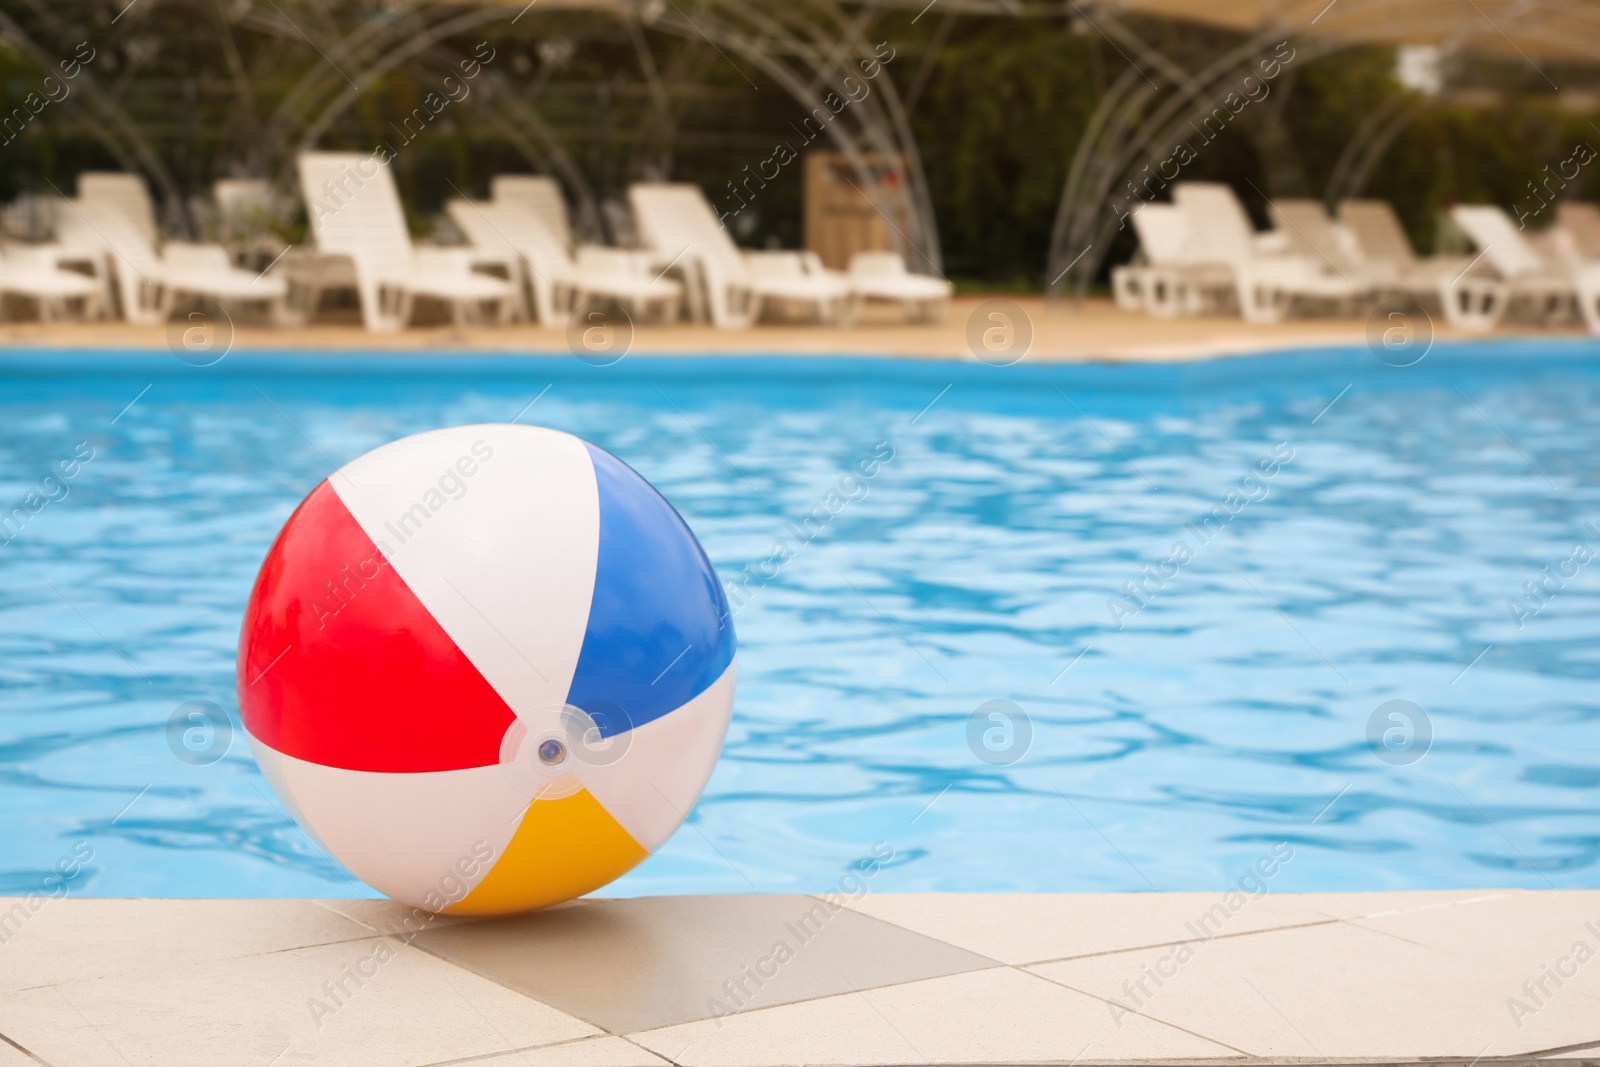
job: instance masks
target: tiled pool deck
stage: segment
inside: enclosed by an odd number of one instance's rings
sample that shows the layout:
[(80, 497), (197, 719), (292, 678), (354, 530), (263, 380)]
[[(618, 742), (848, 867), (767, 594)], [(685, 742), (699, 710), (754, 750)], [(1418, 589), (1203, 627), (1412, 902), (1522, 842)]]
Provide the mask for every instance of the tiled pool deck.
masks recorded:
[(783, 895), (593, 899), (506, 921), (431, 918), (385, 901), (0, 899), (0, 1067), (103, 1065), (473, 1064), (540, 1067), (991, 1064), (1442, 1063), (1600, 1064), (1600, 891), (1472, 891), (1346, 894), (868, 895), (856, 900)]

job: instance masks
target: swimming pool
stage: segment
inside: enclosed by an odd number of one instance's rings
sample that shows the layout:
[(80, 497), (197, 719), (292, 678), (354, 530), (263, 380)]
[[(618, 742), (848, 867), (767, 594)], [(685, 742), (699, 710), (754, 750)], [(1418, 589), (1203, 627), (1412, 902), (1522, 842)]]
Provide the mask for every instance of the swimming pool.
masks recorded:
[[(688, 827), (607, 893), (821, 891), (880, 842), (893, 851), (875, 890), (1210, 890), (1234, 884), (1274, 854), (1273, 890), (1600, 885), (1600, 559), (1600, 351), (1588, 341), (1440, 346), (1415, 367), (1390, 368), (1362, 349), (1292, 353), (1163, 366), (993, 366), (847, 358), (630, 358), (605, 369), (558, 357), (237, 355), (194, 369), (165, 354), (21, 353), (0, 357), (0, 509), (43, 498), (0, 552), (0, 893), (50, 892), (52, 871), (72, 867), (71, 892), (105, 896), (370, 896), (299, 832), (272, 800), (240, 736), (217, 763), (184, 762), (168, 744), (168, 716), (186, 700), (210, 700), (231, 711), (237, 625), (257, 566), (288, 512), (334, 466), (400, 435), (446, 424), (517, 419), (566, 429), (608, 448), (653, 481), (686, 516), (735, 594), (742, 678), (724, 757)], [(861, 457), (892, 452), (872, 479), (840, 481)]]

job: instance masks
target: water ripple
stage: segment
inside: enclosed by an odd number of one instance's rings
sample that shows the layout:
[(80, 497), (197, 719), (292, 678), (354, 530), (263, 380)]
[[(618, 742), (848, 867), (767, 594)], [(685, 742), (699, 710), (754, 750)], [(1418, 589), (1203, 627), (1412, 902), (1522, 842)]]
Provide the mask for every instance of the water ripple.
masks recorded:
[[(0, 514), (84, 441), (96, 449), (64, 497), (31, 514), (0, 557), (0, 892), (32, 892), (73, 848), (93, 850), (68, 892), (111, 895), (364, 895), (275, 805), (241, 738), (212, 766), (185, 765), (166, 748), (166, 716), (191, 698), (233, 707), (233, 643), (256, 566), (297, 501), (335, 465), (398, 436), (442, 425), (510, 419), (549, 384), (529, 418), (579, 434), (619, 454), (658, 485), (693, 525), (725, 579), (789, 543), (794, 556), (740, 608), (741, 692), (724, 756), (687, 830), (613, 889), (627, 893), (825, 890), (881, 840), (895, 851), (872, 884), (878, 890), (1176, 890), (1227, 886), (1278, 843), (1293, 846), (1274, 889), (1600, 886), (1600, 698), (1600, 560), (1583, 568), (1521, 622), (1508, 606), (1600, 524), (1600, 348), (1567, 344), (1443, 346), (1402, 372), (1352, 350), (1163, 367), (993, 367), (853, 359), (631, 359), (605, 370), (553, 359), (236, 356), (202, 372), (154, 358), (56, 353), (0, 357)], [(994, 698), (1021, 705), (1033, 727), (1027, 755), (1004, 767), (981, 762), (968, 747), (968, 716)], [(1392, 698), (1423, 706), (1434, 737), (1425, 757), (1403, 766), (1377, 760), (1367, 736), (1369, 716)], [(797, 538), (793, 527), (882, 441), (896, 453), (813, 537)], [(1293, 457), (1263, 478), (1262, 458), (1292, 447)], [(1151, 578), (1182, 542), (1190, 557)], [(110, 420), (148, 383), (151, 390), (114, 425)]]

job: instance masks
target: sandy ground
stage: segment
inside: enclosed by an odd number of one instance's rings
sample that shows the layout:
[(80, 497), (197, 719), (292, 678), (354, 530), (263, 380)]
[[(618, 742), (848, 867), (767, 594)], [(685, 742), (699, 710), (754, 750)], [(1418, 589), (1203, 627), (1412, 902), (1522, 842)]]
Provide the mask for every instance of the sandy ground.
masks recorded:
[[(870, 307), (853, 327), (767, 323), (745, 330), (719, 330), (703, 324), (635, 325), (629, 351), (636, 354), (756, 354), (876, 355), (972, 360), (977, 349), (992, 362), (1013, 362), (1031, 329), (1024, 353), (1029, 361), (1176, 361), (1290, 348), (1368, 344), (1367, 319), (1302, 319), (1269, 325), (1252, 325), (1235, 318), (1158, 319), (1117, 309), (1109, 300), (1090, 300), (1080, 308), (1035, 297), (965, 297), (957, 298), (942, 323), (907, 323), (894, 307)], [(385, 334), (364, 331), (353, 309), (334, 308), (305, 327), (235, 326), (233, 349), (355, 350), (524, 352), (562, 354), (573, 351), (567, 331), (528, 324), (458, 328), (445, 323)], [(10, 322), (0, 325), (0, 352), (7, 348), (168, 348), (166, 327), (134, 327), (122, 322), (68, 323)], [(1488, 336), (1578, 336), (1578, 329), (1539, 330), (1519, 325)], [(1414, 328), (1424, 335), (1431, 329), (1439, 340), (1482, 336), (1453, 332), (1443, 325), (1419, 320)]]

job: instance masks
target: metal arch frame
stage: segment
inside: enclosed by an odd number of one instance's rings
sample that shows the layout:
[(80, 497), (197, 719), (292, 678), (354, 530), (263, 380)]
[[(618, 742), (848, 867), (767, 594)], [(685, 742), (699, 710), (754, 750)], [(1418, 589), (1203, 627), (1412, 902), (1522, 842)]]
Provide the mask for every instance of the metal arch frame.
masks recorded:
[(479, 9), (441, 21), (387, 49), (358, 69), (354, 78), (348, 78), (314, 118), (304, 124), (291, 155), (309, 150), (339, 117), (354, 104), (371, 83), (396, 69), (413, 57), (435, 46), (452, 34), (468, 30), (503, 17), (502, 12)]
[[(854, 61), (877, 58), (863, 31), (884, 11), (911, 9), (914, 0), (803, 0), (790, 6), (765, 10), (741, 0), (703, 0), (692, 20), (674, 4), (666, 16), (645, 20), (635, 0), (601, 8), (576, 0), (556, 0), (555, 7), (618, 17), (628, 22), (659, 114), (668, 102), (644, 39), (646, 27), (687, 40), (702, 40), (753, 65), (803, 108), (828, 118), (823, 128), (860, 178), (862, 188), (909, 255), (942, 273), (942, 254), (921, 156), (892, 76), (866, 79)], [(222, 50), (238, 58), (231, 36), (237, 27), (278, 38), (288, 47), (308, 43), (317, 53), (265, 118), (252, 124), (256, 132), (245, 166), (250, 173), (288, 178), (296, 151), (308, 148), (358, 101), (364, 86), (409, 62), (427, 68), (449, 35), (508, 17), (506, 4), (472, 0), (466, 13), (454, 4), (406, 4), (391, 18), (363, 22), (346, 32), (328, 20), (296, 21), (274, 4), (271, 12), (256, 4), (227, 15), (197, 0), (226, 40)], [(479, 107), (485, 118), (537, 167), (557, 172), (576, 199), (580, 217), (596, 225), (600, 216), (588, 181), (531, 104), (486, 77)], [(187, 207), (173, 177), (137, 124), (104, 92), (89, 92), (91, 131), (127, 169), (146, 171), (168, 204)], [(878, 189), (866, 160), (869, 154), (904, 161), (900, 181), (891, 189)], [(980, 15), (1016, 14), (1014, 0), (945, 0), (950, 9)], [(12, 19), (0, 12), (0, 29), (43, 64), (50, 58)], [(849, 95), (839, 83), (848, 74), (873, 90), (835, 111), (830, 105)], [(674, 120), (655, 138), (662, 152), (670, 153), (678, 125)], [(231, 59), (227, 70), (243, 108), (242, 67)]]
[(675, 102), (665, 88), (667, 70), (679, 75), (687, 68), (691, 73), (690, 80), (694, 80), (713, 64), (722, 60), (712, 49), (677, 49), (664, 66), (657, 65), (645, 31), (646, 27), (641, 16), (627, 19), (634, 45), (649, 84), (657, 116), (656, 122), (642, 121), (635, 132), (628, 165), (628, 173), (657, 172), (664, 175), (672, 173), (675, 143), (687, 105)]
[[(90, 124), (101, 142), (124, 167), (131, 171), (142, 171), (155, 181), (165, 205), (175, 210), (189, 232), (193, 232), (192, 221), (171, 173), (144, 134), (112, 97), (101, 88), (89, 70), (83, 69), (78, 73), (79, 85), (94, 115), (90, 116)], [(33, 39), (10, 15), (0, 10), (0, 38), (8, 38), (45, 71), (52, 70), (55, 61), (50, 52)], [(51, 21), (57, 21), (51, 16), (45, 16)]]
[[(1199, 110), (1189, 105), (1225, 95), (1221, 87), (1250, 70), (1249, 63), (1273, 42), (1294, 39), (1297, 51), (1306, 53), (1305, 62), (1364, 43), (1331, 34), (1308, 39), (1302, 36), (1316, 18), (1268, 26), (1221, 56), (1183, 86), (1159, 68), (1155, 79), (1129, 68), (1100, 103), (1073, 157), (1053, 228), (1046, 275), (1048, 295), (1059, 296), (1069, 274), (1075, 302), (1081, 302), (1105, 258), (1108, 244), (1123, 221), (1114, 214), (1096, 223), (1095, 218), (1110, 203), (1110, 193), (1119, 180), (1127, 180), (1163, 159), (1153, 145), (1168, 143)], [(1359, 189), (1408, 120), (1403, 109), (1398, 119), (1375, 131), (1361, 159), (1352, 162), (1348, 188)], [(1392, 19), (1396, 9), (1426, 6), (1430, 0), (1344, 0), (1338, 15), (1343, 20), (1376, 8)], [(1600, 26), (1600, 11), (1564, 0), (1544, 0), (1539, 6)], [(1540, 23), (1520, 31), (1524, 38), (1570, 49), (1571, 39)], [(1463, 30), (1452, 43), (1493, 35), (1492, 22), (1479, 29)], [(1155, 96), (1168, 89), (1174, 90), (1144, 118), (1140, 116)], [(1114, 23), (1102, 9), (1096, 17)]]
[[(1422, 97), (1414, 92), (1407, 92), (1391, 98), (1365, 120), (1342, 152), (1328, 180), (1323, 199), (1326, 209), (1332, 214), (1341, 200), (1357, 197), (1364, 191), (1376, 167), (1396, 139), (1419, 114)], [(1464, 29), (1439, 45), (1443, 57), (1452, 57), (1458, 53), (1470, 34)]]
[[(882, 200), (884, 192), (870, 180), (870, 172), (860, 154), (835, 135), (834, 140), (852, 163), (874, 208), (895, 231), (895, 237), (911, 247), (931, 270), (942, 275), (942, 255), (935, 217), (918, 146), (909, 126), (909, 118), (891, 78), (880, 84), (883, 91), (880, 101), (858, 115), (864, 136), (871, 142), (873, 152), (892, 159), (902, 154), (906, 161), (906, 180), (891, 193), (889, 207), (901, 206), (913, 232), (904, 234), (894, 224)], [(856, 69), (843, 63), (852, 46), (856, 55), (866, 54), (869, 43), (861, 31), (869, 21), (864, 14), (851, 22), (836, 4), (823, 4), (822, 11), (843, 33), (830, 43), (819, 26), (812, 33), (816, 48), (830, 46), (809, 88), (814, 95), (830, 74), (841, 69), (853, 77)], [(858, 103), (865, 104), (876, 99), (869, 95)]]
[(426, 27), (427, 23), (423, 7), (413, 7), (400, 18), (389, 23), (376, 21), (363, 25), (337, 41), (327, 42), (333, 53), (304, 37), (285, 13), (276, 10), (275, 17), (257, 13), (252, 7), (241, 20), (260, 32), (272, 34), (291, 40), (302, 38), (319, 51), (322, 61), (312, 63), (279, 102), (263, 127), (258, 148), (249, 168), (256, 173), (265, 173), (276, 156), (280, 155), (293, 127), (302, 120), (318, 98), (345, 79), (336, 57), (347, 60), (359, 59), (374, 48), (380, 52), (392, 39), (399, 40), (406, 34)]
[(651, 142), (658, 141), (663, 148), (669, 150), (675, 138), (679, 115), (673, 108), (671, 98), (665, 87), (660, 70), (643, 28), (641, 19), (634, 13), (628, 13), (622, 19), (650, 93), (654, 120), (642, 122), (635, 135), (628, 165), (629, 172), (635, 172), (648, 165), (645, 160)]
[[(1219, 96), (1218, 87), (1239, 80), (1265, 47), (1293, 35), (1290, 27), (1274, 26), (1235, 46), (1170, 94), (1141, 121), (1139, 114), (1170, 82), (1159, 70), (1160, 80), (1140, 73), (1118, 79), (1128, 87), (1121, 94), (1109, 93), (1091, 121), (1091, 131), (1080, 141), (1058, 211), (1050, 248), (1047, 292), (1057, 296), (1068, 273), (1075, 274), (1074, 297), (1080, 302), (1100, 267), (1113, 233), (1123, 225), (1124, 217), (1115, 215), (1096, 221), (1119, 179), (1130, 182), (1141, 162), (1146, 169), (1165, 158), (1154, 154), (1154, 145), (1168, 143), (1199, 111), (1201, 102)], [(1319, 48), (1303, 41), (1295, 47), (1312, 52), (1315, 59)], [(1323, 49), (1342, 47), (1323, 43)]]
[[(261, 157), (281, 157), (279, 181), (285, 181), (293, 154), (311, 147), (359, 98), (364, 86), (440, 44), (448, 35), (504, 18), (504, 5), (493, 5), (446, 17), (426, 26), (419, 7), (392, 23), (318, 45), (329, 62), (312, 66), (279, 104), (262, 140)], [(806, 17), (794, 8), (771, 15), (721, 0), (711, 18), (659, 17), (645, 26), (686, 39), (703, 39), (754, 64), (804, 107), (829, 113), (823, 90), (830, 78), (857, 73), (848, 56), (873, 54), (860, 33), (867, 12), (851, 21), (833, 0), (814, 3), (820, 17)], [(941, 266), (938, 238), (920, 156), (892, 80), (873, 81), (879, 91), (849, 105), (856, 131), (835, 112), (825, 128), (855, 168), (875, 205), (895, 231), (937, 273)], [(504, 133), (515, 134), (519, 127), (532, 131), (542, 153), (523, 136), (512, 140), (536, 165), (550, 163), (574, 192), (582, 219), (597, 226), (599, 214), (589, 183), (529, 103), (491, 89), (488, 93), (509, 114), (489, 117)], [(884, 194), (870, 183), (866, 152), (906, 159), (906, 180), (893, 191), (904, 205), (881, 203)], [(636, 12), (622, 6), (615, 13), (637, 30), (641, 68), (661, 109), (663, 95)], [(303, 123), (295, 150), (285, 151), (283, 141), (309, 105), (320, 97), (326, 100), (315, 118)], [(904, 206), (909, 234), (893, 224), (893, 208)], [(257, 20), (259, 29), (282, 32), (274, 19)], [(335, 57), (354, 64), (347, 81)], [(670, 128), (661, 145), (670, 149)]]
[(1332, 214), (1339, 201), (1359, 195), (1365, 187), (1378, 163), (1397, 137), (1415, 119), (1417, 100), (1413, 94), (1391, 96), (1365, 119), (1342, 151), (1327, 181), (1322, 198), (1325, 208)]
[[(451, 35), (505, 18), (503, 6), (487, 6), (448, 16), (428, 25), (421, 7), (385, 26), (367, 26), (333, 44), (334, 53), (364, 62), (351, 78), (334, 66), (333, 59), (314, 65), (278, 105), (256, 165), (263, 170), (275, 156), (278, 185), (292, 186), (293, 161), (299, 153), (310, 149), (338, 118), (356, 104), (362, 92), (375, 80), (419, 56), (444, 50), (443, 41)], [(491, 72), (476, 88), (490, 105), (481, 112), (534, 167), (558, 173), (575, 198), (580, 227), (591, 230), (598, 225), (599, 211), (588, 181), (534, 106), (496, 83)], [(291, 126), (298, 121), (304, 123), (293, 149), (284, 148)], [(325, 101), (315, 117), (305, 122), (301, 113), (321, 96)]]
[[(577, 216), (576, 233), (603, 233), (598, 201), (591, 184), (532, 103), (522, 99), (499, 83), (491, 72), (478, 87), (493, 104), (487, 111), (486, 117), (503, 132), (526, 158), (537, 167), (557, 172), (563, 177), (574, 200)], [(532, 131), (534, 140), (530, 140), (527, 131)]]
[[(451, 35), (504, 17), (504, 11), (483, 9), (441, 21), (369, 63), (324, 106), (318, 116), (306, 124), (295, 146), (281, 166), (288, 170), (294, 156), (311, 148), (336, 120), (358, 101), (361, 94), (370, 83), (419, 55), (441, 48), (443, 40)], [(587, 215), (595, 213), (594, 198), (586, 180), (533, 106), (497, 89), (488, 79), (477, 87), (505, 113), (489, 117), (504, 132), (513, 132), (512, 143), (536, 166), (547, 166), (559, 172), (578, 198), (580, 213)], [(533, 140), (520, 130), (518, 124), (532, 132)]]
[[(819, 91), (833, 77), (862, 76), (855, 67), (843, 64), (846, 57), (874, 55), (856, 23), (849, 20), (837, 0), (813, 0), (808, 4), (792, 4), (775, 12), (761, 12), (733, 0), (711, 0), (692, 23), (685, 15), (658, 18), (650, 27), (685, 38), (698, 37), (751, 63), (811, 114), (818, 108), (832, 116), (824, 128), (861, 180), (861, 190), (901, 241), (933, 272), (942, 274), (942, 256), (921, 156), (909, 127), (909, 120), (892, 79), (879, 76), (869, 83), (876, 90), (834, 113)], [(906, 160), (904, 181), (888, 194), (877, 188), (866, 160), (867, 153)], [(894, 209), (903, 208), (909, 232), (901, 230), (894, 222)], [(849, 112), (850, 122), (840, 121)]]
[[(482, 5), (464, 14), (456, 5), (418, 4), (392, 20), (363, 23), (349, 34), (315, 42), (281, 10), (270, 15), (250, 7), (229, 21), (212, 5), (201, 3), (225, 36), (239, 25), (295, 43), (310, 43), (318, 54), (260, 127), (247, 168), (258, 175), (275, 171), (280, 184), (288, 180), (296, 151), (305, 149), (360, 96), (345, 77), (345, 68), (362, 62), (356, 84), (360, 88), (422, 52), (439, 49), (441, 41), (452, 33), (508, 17), (504, 5)], [(494, 102), (482, 111), (489, 122), (538, 168), (557, 171), (576, 197), (580, 225), (597, 226), (599, 214), (588, 182), (534, 108), (489, 78), (478, 85), (484, 100)], [(86, 117), (93, 135), (127, 171), (144, 171), (155, 183), (165, 204), (176, 207), (186, 229), (193, 231), (186, 204), (170, 172), (138, 125), (83, 72), (78, 83), (92, 109)], [(54, 60), (11, 16), (0, 11), (0, 35), (13, 41), (40, 66), (48, 70)], [(331, 92), (336, 93), (299, 136), (295, 151), (287, 148), (296, 126), (306, 125), (305, 113)], [(241, 92), (240, 68), (229, 64), (236, 95)], [(40, 16), (54, 22), (47, 11), (39, 10)], [(429, 16), (444, 15), (429, 26)]]
[[(209, 7), (217, 32), (228, 74), (234, 85), (235, 98), (233, 108), (241, 135), (241, 139), (246, 143), (255, 142), (256, 122), (254, 89), (233, 35), (235, 26), (225, 16), (220, 0), (214, 0)], [(230, 121), (229, 126), (234, 127), (234, 122)]]
[[(490, 104), (475, 112), (491, 125), (536, 168), (543, 172), (555, 172), (564, 178), (575, 200), (576, 232), (586, 234), (601, 233), (601, 216), (591, 185), (532, 104), (509, 91), (495, 79), (495, 72), (489, 72), (473, 91), (482, 92)], [(455, 74), (464, 56), (435, 43), (428, 51), (425, 67), (442, 78)]]
[[(899, 91), (891, 78), (884, 78), (882, 106), (887, 113), (894, 140), (907, 160), (907, 181), (900, 187), (902, 199), (906, 201), (907, 217), (920, 227), (927, 248), (919, 250), (930, 267), (942, 276), (942, 253), (935, 214), (919, 147), (910, 127), (909, 112), (901, 100)], [(851, 24), (857, 48), (864, 51), (868, 43), (859, 31), (862, 23)], [(883, 215), (882, 206), (875, 203), (874, 207)], [(858, 173), (867, 176), (858, 164)], [(907, 241), (911, 239), (909, 235), (902, 235)]]
[[(1097, 107), (1069, 166), (1051, 237), (1048, 270), (1053, 295), (1066, 277), (1080, 300), (1103, 262), (1117, 217), (1095, 218), (1116, 186), (1163, 153), (1156, 149), (1223, 92), (1273, 40), (1293, 39), (1305, 62), (1359, 43), (1339, 36), (1339, 24), (1357, 25), (1375, 10), (1385, 15), (1385, 37), (1433, 28), (1424, 11), (1434, 0), (1345, 0), (1324, 26), (1304, 35), (1324, 14), (1262, 29), (1192, 75), (1127, 28), (1109, 7), (1094, 7), (1095, 25), (1142, 63), (1121, 73)], [(883, 12), (927, 12), (925, 0), (797, 0), (770, 7), (751, 0), (697, 0), (693, 21), (676, 3), (660, 16), (640, 0), (552, 0), (550, 7), (622, 19), (632, 36), (660, 123), (643, 119), (640, 139), (669, 159), (678, 127), (645, 38), (645, 28), (707, 43), (754, 65), (804, 108), (824, 107), (828, 81), (856, 71), (849, 57), (872, 54), (864, 30)], [(313, 43), (286, 14), (250, 4), (225, 16), (212, 4), (193, 0), (218, 21), (227, 52), (233, 27), (245, 26), (295, 45), (310, 41), (318, 53), (257, 129), (252, 170), (262, 174), (325, 131), (361, 94), (346, 83), (344, 67), (358, 73), (357, 86), (441, 48), (447, 35), (508, 15), (507, 0), (416, 0), (398, 5), (391, 17), (362, 21), (345, 33), (327, 17), (309, 24), (321, 40)], [(903, 245), (937, 273), (943, 267), (940, 242), (921, 155), (893, 76), (872, 81), (875, 92), (829, 116), (826, 129)], [(560, 173), (586, 218), (599, 219), (589, 183), (534, 107), (501, 82), (484, 79), (481, 114), (533, 164)], [(124, 167), (145, 172), (187, 225), (190, 220), (175, 180), (147, 137), (119, 103), (89, 76), (84, 78), (87, 126)], [(1415, 110), (1400, 105), (1382, 121), (1365, 122), (1340, 157), (1325, 194), (1335, 198), (1359, 192)], [(1600, 8), (1573, 0), (1531, 0), (1535, 9), (1553, 19), (1532, 19), (1517, 28), (1519, 38), (1549, 46), (1549, 54), (1575, 53), (1574, 40), (1600, 39)], [(1071, 0), (941, 0), (943, 16), (1059, 18), (1079, 9)], [(868, 179), (867, 153), (906, 160), (904, 183), (883, 191)], [(14, 19), (0, 11), (0, 31), (46, 67), (51, 58)], [(1484, 25), (1459, 29), (1449, 47), (1473, 38), (1497, 42), (1495, 26), (1486, 14)], [(53, 30), (61, 23), (41, 0), (25, 2)], [(247, 88), (234, 54), (228, 68), (244, 108)], [(906, 233), (893, 224), (899, 216), (907, 220)]]
[(1411, 123), (1417, 115), (1417, 108), (1407, 106), (1394, 116), (1369, 143), (1351, 171), (1342, 188), (1333, 187), (1333, 192), (1340, 200), (1360, 196), (1368, 184), (1377, 165), (1397, 138)]

